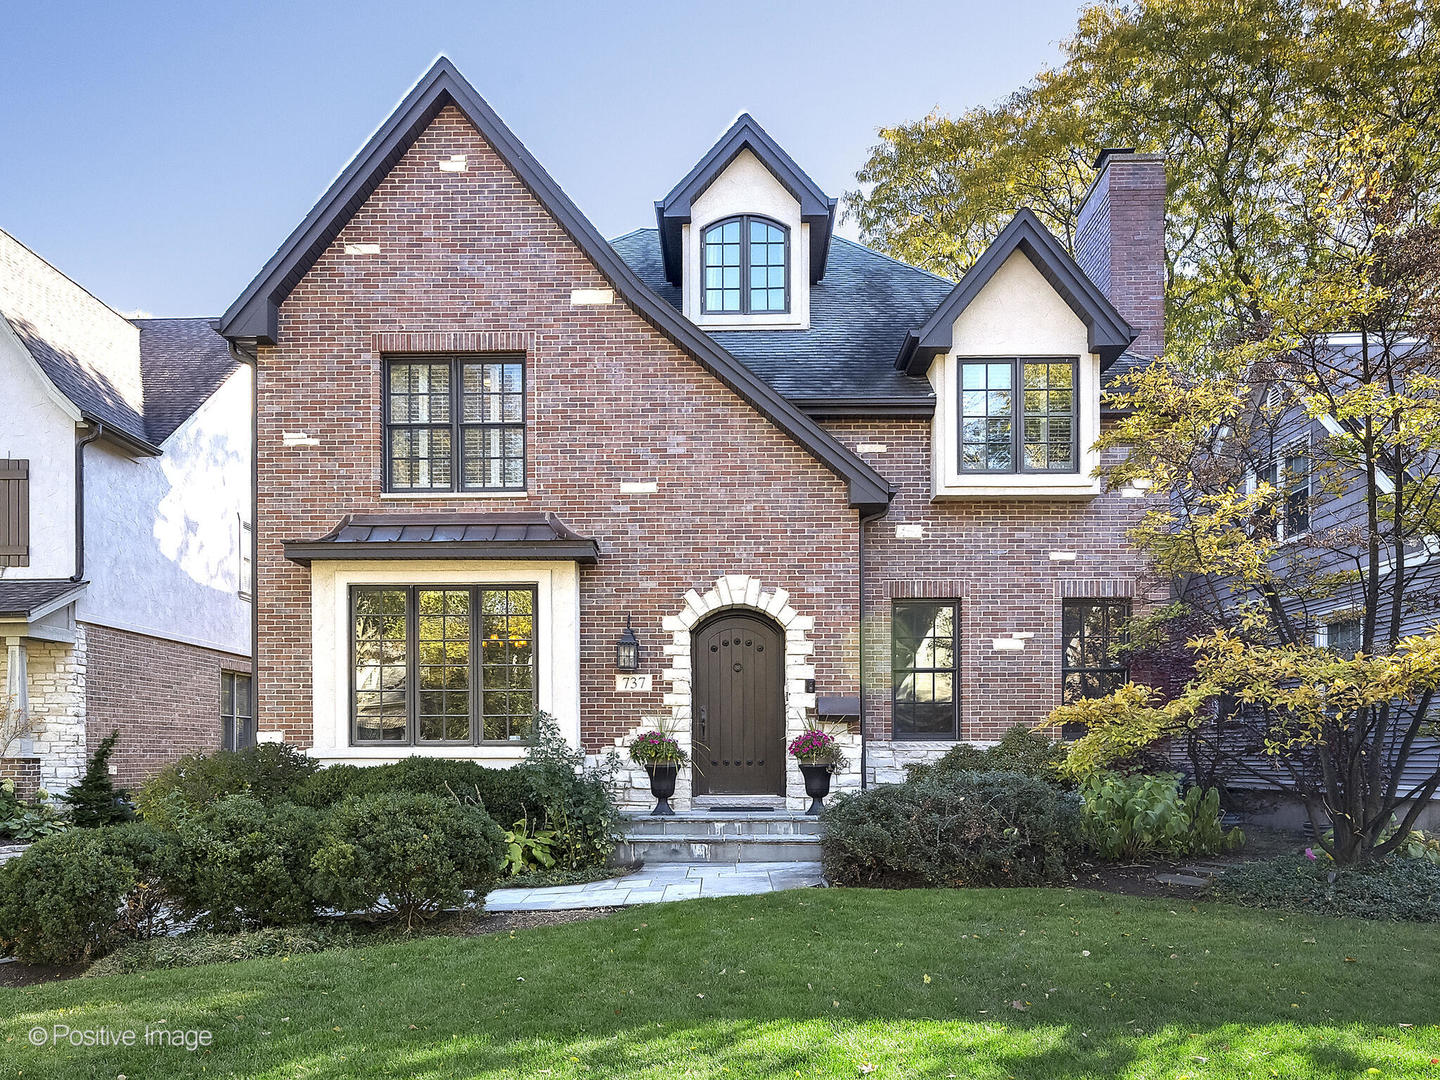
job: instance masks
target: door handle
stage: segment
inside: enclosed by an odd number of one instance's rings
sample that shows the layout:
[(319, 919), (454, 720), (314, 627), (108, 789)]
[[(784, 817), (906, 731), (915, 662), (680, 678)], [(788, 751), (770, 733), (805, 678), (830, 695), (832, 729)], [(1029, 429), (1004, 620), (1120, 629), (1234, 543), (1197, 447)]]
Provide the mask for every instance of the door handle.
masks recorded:
[(706, 737), (707, 715), (707, 707), (701, 706), (699, 713), (699, 726), (700, 736), (702, 740)]

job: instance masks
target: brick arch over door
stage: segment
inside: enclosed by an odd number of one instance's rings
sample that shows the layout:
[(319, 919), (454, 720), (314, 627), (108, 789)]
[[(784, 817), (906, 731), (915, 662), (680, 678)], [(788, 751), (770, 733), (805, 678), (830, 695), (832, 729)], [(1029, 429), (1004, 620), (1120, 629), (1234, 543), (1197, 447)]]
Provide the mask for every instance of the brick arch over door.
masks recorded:
[[(806, 691), (806, 681), (815, 677), (813, 660), (814, 644), (809, 636), (814, 627), (814, 617), (797, 612), (789, 603), (789, 593), (781, 588), (766, 589), (758, 578), (733, 574), (720, 577), (712, 588), (703, 593), (691, 589), (685, 595), (683, 608), (675, 615), (666, 617), (662, 628), (672, 633), (672, 642), (665, 647), (671, 665), (660, 676), (671, 685), (664, 699), (671, 712), (674, 733), (686, 744), (690, 743), (693, 715), (692, 631), (709, 616), (730, 609), (751, 610), (777, 623), (784, 635), (784, 724), (786, 741), (812, 726), (816, 705), (816, 695)], [(803, 778), (787, 762), (785, 785), (787, 798), (803, 799)]]

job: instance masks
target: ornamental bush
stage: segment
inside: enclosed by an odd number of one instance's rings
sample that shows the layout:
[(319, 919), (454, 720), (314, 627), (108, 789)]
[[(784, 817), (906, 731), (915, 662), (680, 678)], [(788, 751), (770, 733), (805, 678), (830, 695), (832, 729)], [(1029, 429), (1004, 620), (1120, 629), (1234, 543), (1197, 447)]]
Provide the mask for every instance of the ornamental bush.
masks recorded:
[(481, 809), (435, 795), (389, 792), (348, 798), (327, 812), (321, 840), (312, 860), (316, 893), (323, 904), (347, 911), (384, 911), (411, 924), (446, 909), (479, 904), (494, 886), (504, 862), (505, 837), (493, 820)]
[(293, 792), (294, 802), (322, 810), (338, 805), (345, 798), (395, 792), (431, 795), (481, 805), (496, 821), (510, 821), (540, 814), (522, 774), (514, 768), (496, 769), (468, 761), (432, 758), (414, 755), (391, 764), (365, 767), (338, 765), (321, 769), (303, 781)]
[(315, 914), (311, 862), (319, 841), (321, 817), (316, 811), (277, 800), (268, 803), (249, 795), (228, 795), (204, 807), (169, 818), (173, 835), (164, 865), (165, 882), (182, 909), (209, 928), (222, 931), (259, 926), (275, 926), (307, 921)]
[(838, 795), (824, 814), (822, 848), (826, 876), (835, 883), (856, 885), (929, 886), (1033, 885), (1061, 880), (1078, 845), (1078, 805), (1074, 797), (1039, 778), (1015, 772), (983, 771), (939, 771), (901, 784), (883, 785), (861, 793)]
[(120, 735), (118, 728), (104, 738), (90, 757), (81, 780), (60, 797), (69, 809), (69, 817), (73, 825), (89, 828), (121, 823), (132, 819), (134, 815), (128, 792), (115, 787), (109, 772), (109, 761)]
[(993, 746), (984, 747), (969, 743), (958, 743), (933, 763), (907, 766), (907, 776), (915, 778), (934, 772), (983, 771), (1002, 771), (1022, 773), (1066, 786), (1059, 773), (1059, 766), (1066, 756), (1064, 745), (1022, 724), (1016, 724), (1007, 730)]
[(0, 866), (0, 949), (29, 963), (66, 964), (101, 956), (126, 936), (142, 936), (150, 932), (157, 895), (164, 836), (141, 822), (93, 829), (77, 829), (41, 839), (19, 856)]
[(1103, 859), (1135, 859), (1158, 854), (1173, 855), (1213, 854), (1239, 847), (1245, 838), (1239, 828), (1226, 831), (1221, 822), (1218, 790), (1192, 787), (1182, 797), (1179, 774), (1127, 775), (1103, 772), (1091, 774), (1081, 786), (1083, 835), (1088, 846)]
[(1213, 887), (1214, 897), (1254, 907), (1277, 909), (1321, 915), (1400, 921), (1440, 922), (1440, 866), (1422, 859), (1392, 855), (1368, 864), (1341, 869), (1324, 860), (1312, 860), (1300, 855), (1288, 855), (1234, 866), (1219, 877)]
[(263, 801), (288, 798), (296, 788), (319, 768), (318, 763), (285, 743), (264, 743), (237, 751), (220, 751), (204, 755), (190, 755), (167, 765), (141, 788), (136, 802), (143, 817), (163, 827), (171, 817), (212, 804), (226, 796), (243, 795)]

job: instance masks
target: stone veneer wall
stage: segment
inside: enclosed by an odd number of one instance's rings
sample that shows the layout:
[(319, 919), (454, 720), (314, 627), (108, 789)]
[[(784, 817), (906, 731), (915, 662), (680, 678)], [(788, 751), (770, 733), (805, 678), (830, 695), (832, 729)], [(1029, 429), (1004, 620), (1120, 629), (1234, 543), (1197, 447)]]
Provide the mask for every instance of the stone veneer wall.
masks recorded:
[[(75, 644), (30, 640), (26, 641), (29, 709), (38, 729), (28, 741), (29, 751), (0, 761), (0, 778), (16, 779), (18, 791), (33, 784), (50, 794), (61, 794), (78, 780), (84, 769), (86, 753), (85, 702), (87, 673), (87, 636), (84, 626), (77, 626)], [(0, 685), (4, 684), (8, 662), (5, 650), (0, 650)]]

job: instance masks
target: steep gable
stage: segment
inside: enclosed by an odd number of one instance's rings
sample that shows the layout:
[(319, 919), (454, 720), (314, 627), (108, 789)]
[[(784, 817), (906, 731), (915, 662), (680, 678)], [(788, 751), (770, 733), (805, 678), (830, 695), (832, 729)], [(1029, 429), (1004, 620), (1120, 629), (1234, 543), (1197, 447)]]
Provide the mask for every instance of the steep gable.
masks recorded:
[(869, 511), (883, 510), (893, 489), (883, 478), (659, 297), (623, 261), (448, 59), (442, 57), (421, 79), (216, 325), (230, 341), (273, 345), (280, 339), (280, 307), (418, 139), (447, 108), (456, 109), (632, 310), (849, 485), (850, 504)]

